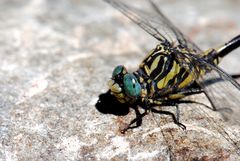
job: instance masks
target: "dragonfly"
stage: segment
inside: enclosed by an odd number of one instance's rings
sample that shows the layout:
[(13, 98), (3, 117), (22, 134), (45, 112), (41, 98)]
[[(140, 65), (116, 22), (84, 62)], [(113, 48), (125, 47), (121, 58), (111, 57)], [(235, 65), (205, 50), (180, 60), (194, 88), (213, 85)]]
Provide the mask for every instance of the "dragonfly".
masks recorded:
[(114, 68), (111, 79), (107, 82), (111, 93), (120, 103), (126, 104), (143, 109), (143, 113), (138, 112), (137, 117), (130, 122), (121, 132), (123, 133), (132, 128), (140, 126), (139, 121), (150, 112), (154, 112), (169, 115), (172, 117), (174, 123), (183, 129), (187, 127), (179, 121), (179, 110), (176, 115), (168, 111), (158, 110), (154, 107), (161, 106), (177, 106), (181, 103), (194, 103), (194, 101), (183, 100), (184, 97), (195, 94), (204, 93), (211, 104), (212, 109), (221, 113), (225, 119), (236, 124), (240, 122), (240, 85), (235, 79), (218, 66), (222, 58), (240, 46), (240, 34), (218, 48), (211, 48), (205, 51), (201, 50), (198, 46), (183, 34), (161, 11), (153, 1), (148, 0), (154, 13), (150, 13), (132, 6), (121, 0), (104, 0), (118, 10), (152, 36), (159, 41), (156, 47), (150, 51), (140, 64), (138, 69), (133, 72), (129, 72), (124, 65), (119, 65)]

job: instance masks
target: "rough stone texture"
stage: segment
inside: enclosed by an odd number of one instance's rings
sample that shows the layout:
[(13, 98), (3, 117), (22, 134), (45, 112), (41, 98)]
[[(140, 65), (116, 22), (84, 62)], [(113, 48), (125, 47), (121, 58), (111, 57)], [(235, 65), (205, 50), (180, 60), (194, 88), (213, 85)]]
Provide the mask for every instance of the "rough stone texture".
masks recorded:
[[(125, 116), (118, 116), (100, 113), (95, 106), (98, 99), (98, 95), (107, 91), (107, 81), (110, 77), (113, 68), (118, 64), (124, 64), (130, 69), (136, 69), (141, 60), (149, 49), (155, 47), (156, 41), (151, 37), (110, 6), (101, 1), (93, 0), (27, 0), (23, 1), (11, 0), (1, 0), (0, 5), (0, 92), (0, 160), (108, 160), (240, 160), (238, 149), (240, 133), (240, 126), (227, 126), (222, 120), (219, 114), (199, 105), (181, 105), (181, 122), (188, 126), (185, 132), (175, 125), (169, 117), (150, 114), (143, 119), (143, 123), (141, 127), (129, 131), (124, 135), (119, 132), (119, 127), (124, 126), (134, 117), (134, 113), (131, 109), (129, 114)], [(187, 0), (181, 1), (171, 0), (173, 1), (160, 1), (161, 8), (181, 29), (204, 49), (217, 46), (227, 41), (234, 36), (240, 33), (240, 25), (239, 8), (240, 2), (236, 0), (226, 1), (213, 0), (200, 2)], [(238, 49), (223, 61), (222, 65), (228, 72), (239, 73), (240, 50)], [(197, 95), (189, 98), (209, 104), (204, 95)]]

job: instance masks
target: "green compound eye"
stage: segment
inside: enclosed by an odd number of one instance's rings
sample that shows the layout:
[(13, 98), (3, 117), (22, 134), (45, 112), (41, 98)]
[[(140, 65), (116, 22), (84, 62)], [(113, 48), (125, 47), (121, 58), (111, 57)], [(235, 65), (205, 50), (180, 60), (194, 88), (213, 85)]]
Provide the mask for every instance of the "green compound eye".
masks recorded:
[(124, 85), (124, 89), (126, 93), (129, 97), (135, 98), (140, 96), (141, 90), (141, 86), (138, 82), (136, 77), (132, 74), (128, 73), (129, 74), (124, 75), (123, 81)]
[(127, 72), (126, 68), (122, 65), (118, 65), (120, 66), (115, 67), (114, 71), (113, 69), (112, 78), (113, 78), (119, 74), (122, 74), (120, 73), (124, 74), (128, 73)]

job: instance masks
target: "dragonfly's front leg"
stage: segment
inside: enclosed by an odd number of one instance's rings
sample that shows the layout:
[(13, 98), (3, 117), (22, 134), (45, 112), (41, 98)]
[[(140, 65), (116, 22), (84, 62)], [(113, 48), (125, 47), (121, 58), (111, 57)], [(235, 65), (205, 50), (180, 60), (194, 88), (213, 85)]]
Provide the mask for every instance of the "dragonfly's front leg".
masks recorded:
[[(138, 128), (137, 127), (141, 126), (142, 122), (142, 118), (149, 112), (147, 111), (149, 110), (145, 109), (144, 113), (141, 114), (139, 110), (138, 111), (138, 107), (135, 107), (134, 109), (136, 114), (136, 118), (131, 121), (128, 125), (128, 126), (121, 130), (121, 133), (125, 133), (128, 129)], [(134, 126), (130, 126), (134, 124), (134, 123), (136, 123), (136, 125)]]
[[(131, 121), (128, 125), (128, 126), (121, 130), (121, 133), (125, 133), (128, 129), (138, 128), (137, 127), (141, 126), (142, 122), (142, 118), (146, 115), (149, 114), (147, 113), (151, 110), (150, 106), (151, 107), (153, 103), (153, 100), (151, 99), (143, 98), (142, 101), (142, 107), (145, 111), (141, 114), (139, 110), (138, 111), (138, 106), (134, 106), (133, 109), (134, 109), (136, 114), (136, 118)], [(135, 123), (137, 124), (135, 126), (131, 126)]]

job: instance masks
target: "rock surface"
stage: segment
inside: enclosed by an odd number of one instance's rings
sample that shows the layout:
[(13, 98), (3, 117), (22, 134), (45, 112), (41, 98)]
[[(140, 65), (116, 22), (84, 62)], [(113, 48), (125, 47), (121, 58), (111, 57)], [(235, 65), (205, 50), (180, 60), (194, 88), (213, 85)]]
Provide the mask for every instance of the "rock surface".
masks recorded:
[[(240, 126), (227, 126), (218, 113), (199, 105), (180, 105), (180, 120), (188, 127), (185, 132), (175, 125), (169, 117), (149, 114), (144, 119), (141, 127), (128, 131), (124, 135), (119, 132), (119, 127), (123, 126), (134, 118), (134, 111), (130, 110), (129, 115), (121, 116), (101, 113), (95, 106), (98, 99), (98, 95), (108, 90), (107, 82), (111, 75), (112, 69), (119, 64), (125, 64), (130, 70), (135, 70), (146, 53), (158, 43), (150, 36), (140, 29), (112, 7), (101, 1), (93, 0), (28, 0), (24, 1), (10, 0), (1, 0), (0, 5), (0, 60), (0, 160), (87, 160), (239, 160), (240, 134)], [(221, 1), (215, 0), (207, 2), (202, 2), (186, 0), (180, 2), (174, 0), (170, 1), (160, 1), (160, 6), (173, 22), (204, 49), (217, 46), (227, 41), (240, 32), (239, 1)], [(238, 63), (240, 58), (238, 49), (225, 59), (221, 65), (228, 71), (234, 73), (240, 73)], [(210, 105), (204, 95), (197, 95), (189, 98)], [(127, 114), (127, 110), (121, 114)]]

